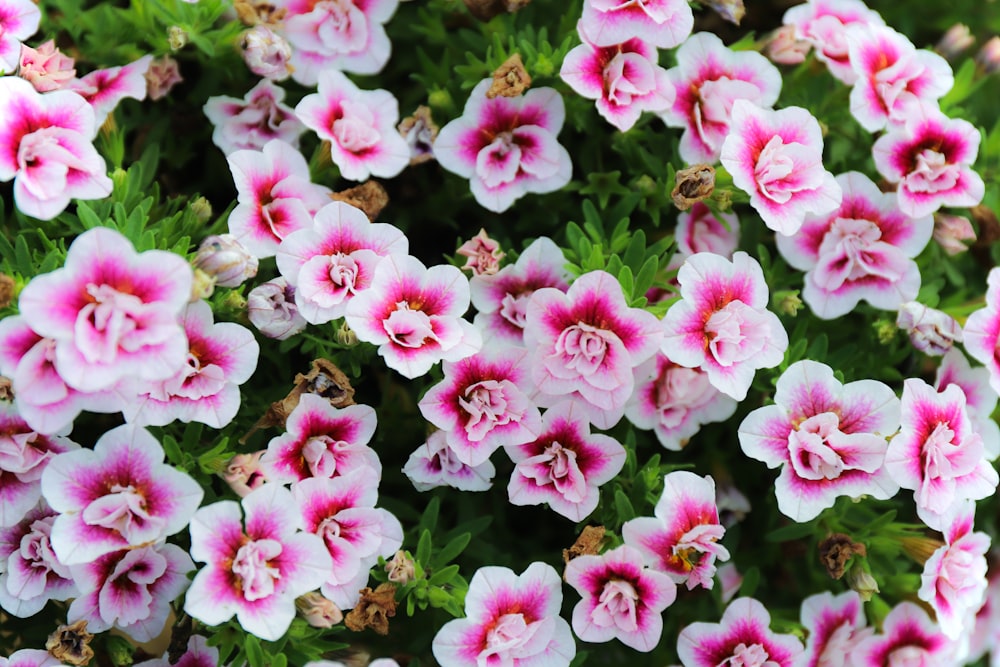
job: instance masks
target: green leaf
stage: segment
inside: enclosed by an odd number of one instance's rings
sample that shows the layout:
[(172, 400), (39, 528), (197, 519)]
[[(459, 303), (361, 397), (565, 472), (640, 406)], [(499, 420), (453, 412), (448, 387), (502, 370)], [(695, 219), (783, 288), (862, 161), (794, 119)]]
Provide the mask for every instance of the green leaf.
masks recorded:
[(816, 527), (811, 523), (793, 523), (770, 532), (764, 538), (769, 542), (781, 542), (799, 539), (812, 534)]
[(651, 288), (655, 279), (659, 266), (659, 262), (656, 256), (648, 257), (635, 275), (634, 283), (633, 294), (637, 296), (642, 296)]
[(759, 568), (756, 566), (750, 566), (744, 573), (742, 582), (739, 591), (739, 597), (752, 597), (755, 593), (760, 583), (761, 575)]
[(425, 529), (421, 532), (415, 556), (416, 561), (422, 564), (429, 563), (432, 547), (432, 536), (430, 530)]
[(449, 584), (459, 571), (459, 565), (454, 564), (443, 568), (437, 571), (429, 578), (428, 583), (433, 586), (441, 586)]
[(256, 636), (248, 634), (244, 640), (244, 648), (250, 667), (265, 667), (265, 656), (259, 640)]
[(439, 551), (433, 559), (432, 565), (436, 567), (442, 567), (450, 562), (465, 550), (472, 538), (472, 534), (467, 532), (454, 538), (443, 548)]
[(634, 298), (634, 279), (631, 269), (627, 265), (620, 268), (617, 273), (618, 279), (622, 287), (622, 290), (628, 299)]
[(645, 233), (641, 230), (637, 230), (631, 237), (623, 256), (623, 263), (634, 272), (639, 272), (644, 264), (646, 249), (646, 238)]
[(616, 489), (614, 497), (616, 512), (620, 521), (625, 521), (630, 520), (636, 516), (635, 511), (628, 497), (620, 487)]

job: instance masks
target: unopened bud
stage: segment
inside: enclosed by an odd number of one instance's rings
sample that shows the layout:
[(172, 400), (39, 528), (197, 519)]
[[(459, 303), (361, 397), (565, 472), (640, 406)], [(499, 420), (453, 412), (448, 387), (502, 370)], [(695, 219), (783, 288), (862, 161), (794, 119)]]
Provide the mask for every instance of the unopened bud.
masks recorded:
[(257, 275), (259, 260), (241, 243), (231, 234), (208, 236), (202, 243), (194, 260), (195, 267), (204, 271), (215, 278), (215, 284), (224, 287), (236, 287)]
[(798, 290), (786, 290), (774, 292), (772, 299), (778, 312), (790, 316), (796, 316), (799, 311), (804, 307)]
[(803, 63), (811, 47), (810, 43), (796, 38), (794, 25), (786, 25), (773, 32), (767, 44), (764, 52), (772, 62), (785, 65), (793, 65)]
[(172, 51), (177, 51), (185, 47), (189, 40), (189, 35), (184, 29), (175, 25), (168, 28), (168, 45)]
[(964, 252), (969, 249), (962, 241), (975, 241), (977, 237), (975, 231), (967, 218), (960, 216), (942, 213), (935, 213), (934, 218), (933, 238), (949, 256), (953, 256)]
[(264, 24), (258, 24), (244, 34), (242, 42), (243, 58), (249, 69), (256, 75), (275, 81), (281, 81), (289, 77), (292, 70), (290, 63), (292, 52), (291, 46), (286, 39)]
[(982, 46), (976, 57), (976, 62), (980, 64), (985, 74), (991, 74), (1000, 71), (1000, 37), (994, 36)]
[(213, 213), (211, 205), (209, 201), (204, 197), (200, 196), (191, 201), (189, 205), (197, 220), (202, 223), (207, 223), (211, 218)]
[(931, 356), (942, 356), (952, 347), (955, 342), (962, 342), (962, 328), (955, 319), (942, 311), (928, 307), (915, 301), (903, 303), (899, 310), (896, 323), (899, 328), (907, 332), (915, 348)]
[(343, 621), (343, 613), (332, 601), (316, 592), (309, 592), (295, 599), (295, 605), (297, 610), (310, 626), (323, 629), (330, 628)]
[(974, 44), (975, 39), (967, 25), (957, 23), (949, 28), (935, 46), (935, 50), (947, 59), (952, 60), (957, 58), (966, 50)]
[(340, 345), (347, 347), (352, 347), (358, 343), (358, 339), (356, 334), (345, 321), (338, 328), (335, 333), (335, 338)]
[(193, 303), (203, 299), (207, 299), (213, 294), (216, 282), (213, 276), (201, 269), (196, 267), (193, 271), (193, 275), (192, 288), (189, 302)]
[(247, 301), (248, 315), (251, 323), (265, 336), (279, 340), (284, 340), (306, 329), (307, 322), (299, 312), (294, 300), (295, 290), (284, 278), (279, 277), (256, 287), (249, 293)]
[(846, 580), (850, 588), (858, 593), (862, 600), (866, 602), (870, 601), (874, 594), (880, 592), (877, 582), (871, 574), (863, 569), (859, 564), (848, 572)]
[(413, 580), (415, 576), (415, 562), (406, 552), (399, 550), (385, 565), (385, 571), (387, 572), (389, 581), (403, 585)]

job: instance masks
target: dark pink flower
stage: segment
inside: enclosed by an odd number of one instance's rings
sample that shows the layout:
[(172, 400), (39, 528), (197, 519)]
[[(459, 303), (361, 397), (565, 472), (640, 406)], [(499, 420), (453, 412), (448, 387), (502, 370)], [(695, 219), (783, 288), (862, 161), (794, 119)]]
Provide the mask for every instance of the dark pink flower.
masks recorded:
[(810, 0), (787, 10), (783, 18), (783, 23), (794, 28), (794, 36), (815, 47), (817, 59), (826, 64), (831, 74), (840, 81), (849, 85), (856, 81), (857, 75), (851, 65), (847, 40), (848, 29), (853, 26), (882, 26), (885, 22), (877, 12), (869, 8), (860, 0)]
[(803, 646), (795, 636), (776, 634), (770, 630), (770, 613), (756, 598), (737, 598), (728, 605), (719, 624), (700, 622), (690, 624), (682, 630), (678, 639), (677, 651), (684, 667), (737, 667), (795, 667), (803, 652)]
[[(49, 600), (62, 601), (79, 596), (79, 592), (69, 567), (61, 563), (53, 552), (50, 541), (52, 526), (57, 514), (43, 502), (35, 506), (19, 521), (6, 528), (0, 528), (0, 608), (16, 617), (25, 618), (40, 612)], [(0, 504), (6, 504), (7, 500), (3, 499)]]
[(18, 75), (32, 83), (36, 90), (43, 93), (59, 89), (75, 77), (74, 60), (60, 52), (53, 39), (39, 45), (37, 49), (22, 45)]
[(293, 110), (282, 102), (286, 92), (269, 80), (263, 79), (241, 99), (225, 96), (210, 97), (202, 109), (214, 126), (212, 141), (227, 155), (237, 150), (261, 150), (271, 139), (280, 139), (297, 149), (300, 136), (306, 129)]
[(693, 13), (686, 0), (586, 0), (578, 28), (582, 37), (598, 46), (609, 46), (638, 37), (660, 48), (673, 48), (687, 39), (693, 27)]
[(943, 634), (940, 627), (931, 620), (920, 606), (905, 600), (892, 609), (883, 621), (882, 633), (863, 639), (852, 651), (854, 667), (895, 667), (901, 665), (917, 667), (936, 667), (955, 663), (959, 648)]
[(866, 627), (862, 600), (856, 591), (848, 591), (836, 596), (828, 592), (812, 595), (804, 600), (801, 607), (801, 622), (809, 634), (804, 654), (797, 665), (801, 667), (832, 667), (836, 665), (848, 666), (853, 664), (851, 660), (853, 650), (861, 640), (871, 636), (875, 630)]
[(21, 47), (21, 41), (31, 36), (38, 30), (41, 17), (41, 11), (37, 5), (30, 0), (4, 0), (0, 5), (0, 74), (11, 74), (17, 69)]
[(492, 487), (492, 481), (496, 472), (494, 465), (487, 459), (477, 466), (471, 466), (461, 462), (452, 448), (448, 445), (446, 432), (439, 430), (428, 436), (427, 441), (416, 449), (409, 457), (402, 470), (417, 491), (425, 491), (442, 486), (448, 486), (463, 491), (485, 491)]
[(97, 70), (90, 73), (81, 78), (69, 82), (64, 88), (80, 94), (94, 109), (97, 125), (100, 126), (121, 101), (127, 98), (145, 100), (147, 93), (146, 73), (153, 59), (153, 55), (146, 55), (127, 65)]

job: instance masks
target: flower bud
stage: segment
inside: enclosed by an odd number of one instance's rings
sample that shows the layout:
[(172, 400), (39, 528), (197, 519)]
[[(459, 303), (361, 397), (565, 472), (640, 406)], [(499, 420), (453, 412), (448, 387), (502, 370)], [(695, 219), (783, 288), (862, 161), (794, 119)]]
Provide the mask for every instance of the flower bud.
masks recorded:
[(235, 493), (242, 498), (266, 482), (266, 478), (260, 466), (260, 458), (265, 454), (263, 450), (249, 454), (238, 454), (229, 461), (221, 475), (226, 482)]
[(746, 12), (743, 0), (705, 0), (705, 4), (714, 11), (724, 20), (737, 26), (739, 26)]
[(879, 588), (877, 582), (871, 574), (863, 569), (860, 565), (857, 565), (848, 572), (846, 580), (850, 588), (858, 593), (862, 600), (866, 602), (870, 601), (873, 595), (879, 592)]
[(786, 25), (773, 32), (765, 48), (765, 53), (772, 62), (785, 65), (795, 65), (803, 62), (811, 47), (810, 43), (796, 38), (794, 25)]
[(295, 606), (299, 613), (311, 627), (324, 629), (333, 627), (343, 621), (343, 613), (333, 602), (316, 592), (309, 592), (295, 599)]
[(460, 246), (457, 251), (458, 255), (466, 257), (467, 261), (462, 268), (471, 271), (473, 275), (493, 275), (499, 271), (499, 262), (506, 255), (500, 249), (498, 242), (487, 235), (485, 229), (481, 229), (477, 235)]
[(259, 261), (257, 257), (252, 254), (231, 234), (209, 236), (203, 241), (194, 260), (194, 266), (204, 271), (215, 278), (215, 284), (224, 287), (236, 287), (257, 275)]
[(345, 320), (335, 332), (335, 338), (340, 345), (347, 347), (352, 347), (358, 343), (358, 339), (356, 334), (348, 325)]
[(200, 196), (189, 203), (189, 205), (191, 210), (194, 214), (197, 220), (202, 223), (206, 223), (212, 218), (212, 208), (210, 203), (204, 196)]
[(1000, 37), (994, 36), (982, 46), (976, 57), (976, 62), (980, 64), (986, 74), (991, 74), (1000, 71)]
[(195, 267), (193, 273), (193, 278), (191, 294), (189, 300), (190, 303), (194, 303), (200, 300), (209, 298), (213, 294), (216, 283), (215, 278), (200, 268)]
[(147, 94), (153, 101), (161, 99), (167, 95), (175, 85), (183, 81), (179, 71), (178, 61), (167, 55), (152, 61), (146, 72), (145, 77), (147, 84)]
[(74, 59), (63, 54), (55, 47), (54, 40), (50, 40), (33, 49), (26, 44), (22, 45), (20, 54), (18, 76), (30, 82), (38, 92), (43, 93), (59, 89), (75, 77)]
[(907, 332), (915, 348), (931, 356), (942, 356), (950, 349), (955, 342), (962, 342), (962, 330), (957, 321), (942, 311), (930, 308), (914, 301), (903, 303), (899, 310), (896, 323), (899, 328)]
[(800, 298), (798, 290), (786, 290), (775, 292), (772, 298), (774, 304), (777, 311), (784, 315), (795, 316), (803, 307), (803, 303)]
[(965, 252), (969, 248), (961, 241), (975, 241), (977, 237), (975, 231), (967, 218), (960, 216), (942, 213), (935, 213), (934, 221), (933, 239), (941, 246), (948, 255), (953, 256)]
[(243, 58), (249, 69), (256, 75), (275, 81), (281, 81), (288, 78), (292, 70), (290, 63), (292, 52), (291, 46), (285, 38), (275, 32), (269, 27), (261, 23), (244, 33), (242, 42)]
[(958, 22), (949, 28), (935, 46), (935, 50), (947, 59), (952, 60), (958, 58), (962, 53), (973, 45), (975, 40), (970, 31), (969, 27)]
[(248, 294), (248, 316), (252, 324), (265, 336), (279, 340), (284, 340), (306, 329), (307, 323), (299, 312), (294, 300), (295, 289), (283, 278), (279, 277), (256, 287)]
[(189, 40), (189, 35), (184, 29), (175, 25), (168, 28), (168, 45), (172, 51), (177, 51), (185, 47)]
[(385, 571), (387, 572), (389, 581), (396, 583), (400, 585), (404, 585), (415, 578), (415, 562), (406, 552), (399, 550), (395, 554), (385, 565)]

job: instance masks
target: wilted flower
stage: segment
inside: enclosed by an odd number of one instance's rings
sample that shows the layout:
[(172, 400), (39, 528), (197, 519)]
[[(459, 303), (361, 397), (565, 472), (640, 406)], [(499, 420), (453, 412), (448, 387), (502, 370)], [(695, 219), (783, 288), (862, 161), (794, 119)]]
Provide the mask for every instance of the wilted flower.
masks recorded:
[(414, 165), (433, 159), (433, 145), (437, 137), (439, 129), (432, 119), (429, 107), (422, 105), (417, 108), (413, 115), (403, 119), (396, 128), (406, 141), (410, 149), (410, 164)]
[(288, 78), (292, 68), (289, 62), (292, 56), (292, 50), (285, 38), (275, 32), (265, 24), (259, 24), (244, 33), (241, 44), (244, 60), (251, 72), (259, 76), (275, 81), (281, 81)]
[(955, 342), (961, 342), (963, 338), (962, 328), (956, 320), (942, 311), (928, 307), (915, 301), (910, 301), (901, 305), (898, 312), (896, 326), (907, 332), (914, 347), (928, 355), (941, 356), (950, 349)]
[(405, 552), (400, 550), (395, 553), (393, 557), (386, 562), (384, 569), (389, 580), (400, 585), (404, 585), (415, 578), (415, 561)]
[(181, 83), (183, 79), (180, 74), (179, 65), (175, 59), (168, 55), (152, 60), (145, 74), (147, 86), (147, 93), (150, 99), (154, 101), (164, 98), (173, 88), (176, 84)]
[(266, 282), (251, 290), (247, 298), (248, 316), (251, 322), (263, 335), (280, 340), (286, 339), (304, 330), (308, 323), (299, 312), (294, 300), (295, 290), (282, 276)]

